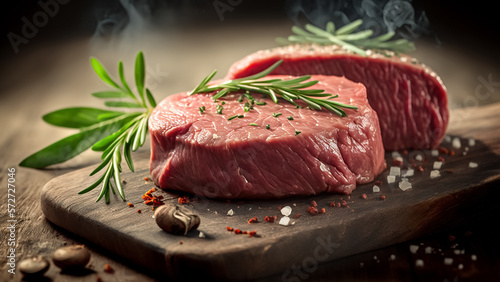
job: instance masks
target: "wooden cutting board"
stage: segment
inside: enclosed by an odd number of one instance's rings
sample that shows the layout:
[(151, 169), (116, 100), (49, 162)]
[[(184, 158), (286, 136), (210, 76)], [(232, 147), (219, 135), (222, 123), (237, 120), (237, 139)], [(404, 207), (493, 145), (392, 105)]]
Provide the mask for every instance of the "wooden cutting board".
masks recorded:
[[(461, 148), (453, 148), (451, 142), (443, 142), (442, 147), (454, 150), (454, 155), (440, 154), (444, 161), (438, 178), (430, 179), (430, 172), (437, 157), (427, 150), (421, 151), (400, 152), (404, 160), (403, 170), (412, 164), (421, 165), (425, 170), (409, 178), (413, 188), (404, 191), (399, 188), (398, 182), (387, 184), (388, 169), (377, 178), (382, 181), (379, 192), (373, 192), (373, 183), (358, 186), (351, 196), (322, 194), (317, 196), (266, 201), (245, 201), (231, 202), (203, 199), (187, 204), (201, 216), (201, 225), (197, 231), (192, 231), (186, 236), (175, 236), (162, 231), (155, 223), (151, 206), (144, 205), (141, 196), (155, 185), (143, 179), (149, 176), (148, 155), (136, 157), (136, 173), (123, 172), (127, 201), (134, 204), (133, 208), (112, 194), (111, 203), (95, 202), (98, 190), (82, 195), (76, 194), (96, 179), (87, 177), (94, 166), (78, 170), (55, 178), (44, 186), (41, 201), (42, 209), (47, 219), (59, 226), (111, 251), (146, 269), (163, 274), (168, 278), (212, 278), (220, 280), (246, 280), (276, 275), (286, 281), (298, 281), (300, 273), (313, 272), (319, 263), (383, 247), (412, 239), (453, 226), (465, 220), (487, 213), (496, 207), (500, 190), (500, 104), (452, 111), (447, 139), (460, 139)], [(282, 205), (292, 207), (291, 224), (286, 227), (277, 223), (282, 217), (279, 209)], [(320, 209), (325, 208), (325, 213), (312, 216), (306, 212), (314, 199)], [(258, 236), (239, 235), (225, 230), (227, 226), (247, 231), (256, 231)], [(161, 191), (154, 194), (164, 195), (166, 203), (177, 203), (178, 194)], [(329, 203), (345, 201), (346, 207), (331, 207)], [(263, 217), (277, 215), (275, 223), (265, 222)], [(392, 154), (388, 151), (386, 158), (389, 168), (393, 162)], [(258, 217), (258, 223), (249, 224), (248, 219)], [(474, 146), (468, 145), (471, 137), (476, 141)], [(416, 155), (422, 155), (423, 161), (415, 161)], [(474, 168), (469, 167), (470, 161), (479, 165)], [(227, 215), (231, 209), (235, 215)], [(200, 238), (201, 231), (206, 237)]]

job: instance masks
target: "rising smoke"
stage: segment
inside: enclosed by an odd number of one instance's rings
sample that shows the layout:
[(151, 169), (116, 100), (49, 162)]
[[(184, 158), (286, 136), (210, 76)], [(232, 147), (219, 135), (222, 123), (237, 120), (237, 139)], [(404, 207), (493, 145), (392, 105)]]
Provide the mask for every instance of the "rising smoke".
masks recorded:
[(325, 28), (327, 21), (333, 21), (336, 26), (339, 27), (358, 19), (362, 19), (363, 23), (360, 29), (372, 29), (375, 35), (380, 35), (390, 31), (394, 31), (398, 37), (410, 40), (414, 40), (423, 35), (427, 35), (431, 34), (429, 21), (424, 11), (418, 11), (412, 4), (412, 0), (355, 0), (351, 1), (343, 0), (287, 0), (286, 4), (289, 17), (293, 20), (295, 24), (301, 26), (305, 23), (311, 23), (319, 27)]

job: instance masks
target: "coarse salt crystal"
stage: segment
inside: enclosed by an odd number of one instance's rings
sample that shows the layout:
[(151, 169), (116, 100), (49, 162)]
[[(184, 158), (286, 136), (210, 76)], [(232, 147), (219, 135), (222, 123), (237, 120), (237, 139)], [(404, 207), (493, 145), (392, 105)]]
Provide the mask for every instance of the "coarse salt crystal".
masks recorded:
[(423, 267), (424, 265), (424, 261), (421, 259), (417, 259), (415, 262), (415, 266), (418, 267)]
[(406, 170), (403, 174), (403, 175), (401, 176), (406, 177), (414, 176), (414, 170), (410, 168), (411, 169)]
[(399, 183), (399, 188), (404, 191), (405, 191), (412, 188), (412, 184), (410, 182), (406, 181), (402, 181), (400, 182)]
[(439, 171), (437, 170), (432, 170), (430, 173), (430, 178), (433, 179), (434, 179), (441, 176)]
[(401, 157), (400, 153), (396, 151), (393, 151), (391, 154), (391, 155), (393, 159), (399, 157)]
[(400, 176), (401, 169), (399, 168), (401, 167), (397, 167), (393, 166), (390, 168), (390, 172), (389, 175)]
[(444, 264), (449, 266), (450, 265), (454, 264), (453, 263), (453, 258), (445, 258), (444, 260)]
[(437, 170), (440, 169), (443, 163), (444, 162), (439, 161), (435, 161), (433, 164), (433, 169)]
[(380, 187), (376, 185), (374, 185), (373, 188), (373, 192), (376, 193), (380, 192)]
[(452, 147), (456, 149), (459, 149), (461, 147), (461, 143), (460, 138), (456, 137), (455, 137), (452, 142)]
[(474, 253), (472, 256), (471, 254), (471, 259), (472, 261), (476, 261), (477, 259), (477, 257)]
[(464, 268), (463, 264), (459, 264), (458, 267), (459, 270), (462, 270)]
[(475, 146), (475, 142), (476, 143), (474, 138), (469, 138), (468, 143), (470, 147)]
[(431, 156), (435, 157), (439, 156), (439, 151), (437, 150), (431, 150)]
[(469, 162), (469, 168), (474, 168), (478, 167), (478, 164), (474, 162)]
[(290, 218), (287, 216), (285, 216), (281, 218), (279, 222), (279, 224), (285, 226), (289, 225), (290, 221)]
[(217, 215), (219, 213), (217, 211), (213, 211), (215, 212), (213, 213)]
[(416, 254), (419, 248), (419, 246), (417, 245), (410, 245), (409, 248), (410, 248), (410, 252), (413, 254)]
[(228, 216), (233, 216), (234, 214), (234, 212), (231, 208), (227, 213)]
[(402, 163), (403, 162), (403, 158), (401, 156), (397, 156), (399, 157), (394, 158), (394, 160)]
[(396, 178), (396, 176), (392, 175), (388, 175), (387, 178), (387, 182), (390, 184), (395, 182)]
[(390, 260), (393, 261), (396, 259), (396, 255), (392, 254), (390, 256)]
[(425, 248), (425, 254), (431, 254), (433, 249), (431, 249), (433, 248), (429, 246)]
[(422, 161), (423, 160), (423, 156), (419, 154), (418, 153), (415, 157), (415, 160), (418, 161)]
[(204, 238), (207, 236), (202, 232), (199, 233), (199, 238)]
[(287, 216), (289, 216), (291, 214), (292, 210), (293, 209), (289, 206), (286, 206), (282, 208), (281, 211), (282, 215)]

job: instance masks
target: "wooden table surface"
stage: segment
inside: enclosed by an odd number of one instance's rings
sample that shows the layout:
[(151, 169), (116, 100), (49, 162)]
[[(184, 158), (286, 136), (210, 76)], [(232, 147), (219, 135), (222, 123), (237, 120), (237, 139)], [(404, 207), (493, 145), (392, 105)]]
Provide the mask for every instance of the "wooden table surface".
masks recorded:
[[(84, 244), (91, 250), (92, 256), (88, 271), (77, 275), (62, 273), (52, 265), (45, 277), (47, 281), (96, 281), (100, 278), (104, 281), (156, 281), (161, 279), (136, 267), (113, 254), (57, 227), (46, 220), (40, 209), (40, 190), (45, 183), (56, 176), (98, 162), (99, 154), (87, 152), (66, 163), (42, 170), (21, 168), (17, 165), (24, 157), (69, 134), (73, 131), (47, 125), (40, 119), (43, 114), (63, 107), (76, 106), (100, 106), (100, 101), (89, 96), (91, 92), (108, 89), (97, 78), (90, 67), (89, 60), (91, 56), (98, 57), (114, 75), (117, 59), (124, 59), (125, 70), (130, 72), (135, 53), (140, 49), (145, 52), (148, 69), (148, 84), (158, 100), (170, 94), (190, 89), (204, 76), (215, 68), (221, 70), (217, 77), (222, 77), (231, 63), (249, 53), (262, 48), (275, 46), (274, 37), (288, 33), (290, 24), (273, 26), (262, 36), (258, 29), (248, 31), (245, 36), (256, 40), (243, 40), (231, 42), (231, 48), (227, 48), (227, 42), (213, 42), (212, 33), (189, 29), (188, 36), (173, 32), (154, 36), (146, 35), (138, 41), (125, 44), (119, 40), (106, 45), (84, 38), (67, 41), (56, 41), (25, 49), (4, 63), (0, 83), (0, 115), (3, 129), (0, 135), (0, 178), (2, 185), (0, 192), (1, 252), (0, 281), (19, 281), (23, 278), (19, 273), (12, 275), (7, 272), (6, 255), (8, 249), (7, 212), (7, 168), (15, 168), (16, 202), (15, 220), (16, 261), (39, 253), (49, 258), (55, 249), (65, 245)], [(338, 260), (318, 267), (313, 273), (304, 273), (303, 278), (309, 281), (357, 281), (361, 280), (376, 281), (491, 281), (500, 277), (500, 233), (498, 229), (498, 209), (492, 209), (490, 215), (467, 222), (463, 222), (455, 228), (408, 242)], [(499, 80), (498, 69), (487, 62), (474, 60), (459, 50), (438, 48), (431, 44), (421, 43), (414, 55), (421, 61), (433, 67), (448, 87), (451, 108), (489, 104), (500, 101), (498, 84), (489, 92), (477, 92), (483, 80)], [(226, 26), (221, 27), (230, 39), (241, 33)], [(116, 270), (110, 274), (103, 271), (104, 264), (109, 264)], [(444, 265), (444, 257), (451, 257), (455, 260), (451, 266)], [(417, 259), (422, 259), (425, 267), (416, 267)], [(411, 246), (420, 246), (415, 254), (411, 252)], [(427, 246), (435, 251), (431, 254), (424, 253)], [(146, 152), (150, 149), (146, 146), (140, 150)], [(279, 276), (268, 280), (280, 280)]]

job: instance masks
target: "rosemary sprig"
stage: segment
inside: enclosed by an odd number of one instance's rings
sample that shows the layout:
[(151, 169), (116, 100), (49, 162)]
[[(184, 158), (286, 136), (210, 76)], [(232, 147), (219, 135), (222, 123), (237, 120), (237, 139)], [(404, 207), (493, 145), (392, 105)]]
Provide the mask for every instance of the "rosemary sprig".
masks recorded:
[(311, 24), (305, 24), (305, 30), (297, 26), (292, 26), (293, 35), (288, 36), (288, 38), (277, 38), (277, 41), (282, 44), (299, 43), (315, 43), (325, 45), (337, 44), (348, 50), (349, 50), (364, 56), (368, 55), (364, 49), (385, 49), (400, 52), (412, 51), (416, 48), (413, 43), (405, 39), (390, 40), (396, 34), (392, 31), (376, 37), (370, 37), (374, 34), (372, 30), (366, 30), (354, 32), (364, 22), (361, 20), (356, 20), (336, 30), (333, 22), (328, 22), (324, 30)]
[(105, 99), (114, 99), (118, 98), (121, 100), (106, 100), (104, 104), (109, 107), (120, 108), (142, 108), (144, 111), (127, 113), (120, 111), (112, 111), (93, 108), (66, 108), (46, 114), (43, 119), (50, 124), (70, 128), (78, 128), (80, 132), (62, 139), (29, 156), (21, 162), (20, 166), (35, 168), (41, 168), (66, 161), (81, 153), (91, 147), (95, 151), (102, 152), (101, 158), (102, 162), (91, 172), (90, 176), (94, 175), (103, 170), (102, 176), (92, 184), (83, 190), (79, 194), (87, 193), (102, 184), (96, 202), (104, 197), (107, 204), (110, 200), (110, 191), (116, 195), (115, 187), (121, 198), (125, 201), (125, 196), (122, 185), (120, 175), (122, 171), (122, 154), (130, 171), (135, 172), (131, 154), (144, 144), (148, 133), (148, 120), (152, 111), (156, 106), (156, 102), (149, 89), (145, 87), (145, 65), (143, 53), (139, 51), (135, 63), (135, 80), (138, 94), (134, 94), (127, 83), (124, 76), (123, 63), (119, 61), (118, 70), (121, 86), (111, 78), (98, 60), (94, 58), (91, 59), (91, 65), (99, 77), (107, 84), (114, 88), (112, 91), (105, 91), (92, 93), (93, 97)]
[[(202, 80), (200, 84), (191, 91), (188, 95), (199, 93), (218, 91), (213, 97), (215, 101), (233, 91), (248, 91), (260, 93), (268, 96), (276, 103), (278, 103), (278, 96), (298, 107), (299, 106), (295, 101), (300, 100), (306, 102), (310, 108), (318, 110), (324, 108), (342, 117), (348, 116), (342, 108), (357, 109), (357, 107), (336, 102), (330, 99), (339, 97), (325, 92), (320, 89), (305, 89), (318, 83), (317, 79), (308, 81), (312, 75), (307, 75), (287, 80), (279, 79), (275, 79), (259, 80), (271, 72), (282, 63), (283, 60), (279, 60), (267, 69), (259, 73), (246, 77), (227, 81), (220, 84), (212, 85), (207, 85), (215, 75), (216, 70)], [(316, 97), (329, 97), (326, 99), (320, 99)]]

